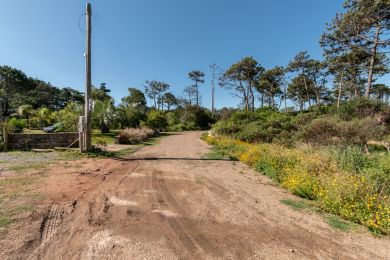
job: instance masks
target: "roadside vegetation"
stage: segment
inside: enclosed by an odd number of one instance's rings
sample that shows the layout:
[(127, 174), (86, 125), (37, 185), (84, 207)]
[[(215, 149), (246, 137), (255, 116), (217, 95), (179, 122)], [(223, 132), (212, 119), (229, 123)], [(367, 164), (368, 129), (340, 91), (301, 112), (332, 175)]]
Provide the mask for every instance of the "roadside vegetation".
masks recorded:
[[(196, 85), (184, 91), (185, 98), (177, 97), (167, 90), (171, 87), (167, 83), (156, 81), (146, 81), (144, 92), (136, 88), (128, 88), (128, 95), (122, 98), (120, 103), (116, 106), (114, 99), (110, 96), (110, 92), (105, 83), (101, 83), (99, 87), (93, 87), (92, 94), (94, 105), (92, 116), (93, 129), (99, 130), (102, 134), (119, 133), (116, 129), (135, 128), (149, 128), (160, 131), (171, 131), (200, 130), (209, 128), (210, 123), (215, 122), (210, 111), (200, 106), (199, 84), (203, 82), (202, 78), (204, 74), (198, 72), (191, 75), (190, 80), (197, 74)], [(1, 117), (6, 119), (2, 123), (10, 133), (38, 133), (42, 131), (49, 132), (78, 132), (78, 117), (83, 114), (84, 104), (83, 94), (76, 90), (69, 88), (60, 89), (46, 82), (28, 77), (20, 70), (7, 66), (0, 66), (0, 89)], [(98, 137), (95, 130), (95, 139), (103, 142), (104, 136)], [(153, 102), (152, 106), (147, 106), (147, 96)]]
[[(320, 43), (324, 51), (323, 60), (312, 59), (306, 51), (299, 52), (285, 67), (279, 66), (266, 70), (252, 57), (245, 57), (221, 73), (220, 85), (242, 99), (242, 109), (231, 113), (214, 124), (210, 136), (205, 137), (206, 141), (224, 153), (253, 167), (259, 172), (268, 176), (296, 195), (314, 201), (325, 211), (357, 223), (363, 224), (376, 233), (390, 234), (390, 109), (389, 105), (390, 87), (376, 82), (379, 78), (389, 72), (387, 50), (389, 42), (388, 31), (390, 5), (386, 1), (346, 0), (342, 14), (338, 14), (330, 24), (321, 38)], [(330, 221), (336, 225), (339, 221)], [(260, 103), (259, 109), (254, 105)], [(294, 207), (301, 206), (290, 204)]]
[[(307, 146), (287, 147), (282, 145), (261, 143), (253, 144), (225, 137), (206, 137), (206, 141), (228, 154), (253, 167), (259, 172), (268, 176), (296, 195), (319, 202), (319, 206), (326, 211), (340, 216), (348, 220), (365, 225), (373, 231), (386, 234), (390, 232), (390, 191), (389, 187), (390, 179), (390, 154), (383, 154), (367, 155), (355, 148), (344, 148), (349, 150), (329, 150), (329, 148), (315, 148)], [(364, 161), (363, 166), (360, 164)]]

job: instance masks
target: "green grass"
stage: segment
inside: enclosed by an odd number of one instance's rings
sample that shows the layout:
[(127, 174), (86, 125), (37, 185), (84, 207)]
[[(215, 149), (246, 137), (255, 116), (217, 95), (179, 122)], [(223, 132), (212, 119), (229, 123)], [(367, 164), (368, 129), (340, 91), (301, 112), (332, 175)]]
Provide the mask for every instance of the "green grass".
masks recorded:
[(158, 144), (163, 138), (172, 135), (172, 133), (162, 133), (158, 136), (150, 138), (146, 141), (136, 144), (135, 143), (132, 147), (128, 147), (118, 151), (106, 151), (99, 148), (94, 149), (93, 151), (82, 155), (95, 158), (103, 158), (118, 157), (125, 156), (131, 153), (132, 153), (138, 149), (145, 146), (150, 146)]
[(6, 227), (13, 222), (12, 221), (10, 218), (4, 216), (0, 216), (0, 228), (2, 228)]
[(17, 164), (12, 166), (8, 168), (8, 170), (13, 171), (19, 173), (24, 171), (28, 169), (29, 170), (34, 170), (43, 169), (47, 167), (47, 164), (37, 163), (26, 163), (24, 164)]
[(282, 203), (290, 207), (295, 210), (300, 211), (304, 209), (306, 209), (310, 207), (308, 204), (303, 201), (299, 201), (287, 199), (284, 199), (280, 201), (282, 202)]
[(11, 210), (11, 214), (19, 214), (25, 212), (31, 211), (35, 208), (33, 206), (29, 205), (21, 205), (16, 207)]
[(32, 177), (20, 177), (16, 178), (9, 178), (0, 180), (0, 187), (5, 186), (23, 186), (33, 184), (36, 180), (36, 178)]
[(77, 150), (73, 151), (74, 150), (70, 150), (68, 151), (62, 151), (57, 153), (59, 153), (59, 157), (55, 160), (59, 160), (63, 161), (63, 160), (67, 161), (80, 159), (87, 156)]
[(147, 146), (155, 145), (159, 143), (163, 138), (174, 134), (172, 133), (162, 132), (164, 133), (160, 133), (158, 136), (150, 138), (149, 139), (145, 141), (140, 143), (141, 144)]
[(230, 157), (226, 155), (226, 153), (220, 149), (219, 149), (215, 146), (213, 146), (212, 150), (207, 153), (203, 155), (202, 154), (202, 158), (212, 160), (223, 160), (230, 159)]
[(202, 158), (203, 158), (211, 160), (221, 160), (226, 159), (226, 157), (223, 152), (215, 150), (214, 150), (212, 151), (211, 151), (203, 155)]
[(285, 199), (281, 200), (281, 202), (286, 205), (293, 209), (298, 211), (302, 211), (304, 210), (309, 212), (312, 213), (314, 212), (320, 215), (325, 221), (328, 225), (337, 230), (344, 231), (348, 231), (352, 229), (356, 229), (358, 225), (348, 221), (342, 219), (334, 215), (329, 214), (324, 212), (320, 209), (314, 205), (310, 204), (309, 202), (303, 201), (299, 201), (287, 199)]
[(333, 228), (338, 230), (345, 231), (351, 230), (353, 228), (357, 225), (347, 221), (346, 221), (338, 217), (333, 215), (330, 215), (325, 217), (325, 221)]
[(117, 136), (120, 130), (112, 130), (108, 133), (101, 133), (100, 130), (96, 130), (95, 128), (92, 133), (92, 144), (106, 144), (106, 145), (110, 144), (114, 144), (116, 140), (116, 136)]

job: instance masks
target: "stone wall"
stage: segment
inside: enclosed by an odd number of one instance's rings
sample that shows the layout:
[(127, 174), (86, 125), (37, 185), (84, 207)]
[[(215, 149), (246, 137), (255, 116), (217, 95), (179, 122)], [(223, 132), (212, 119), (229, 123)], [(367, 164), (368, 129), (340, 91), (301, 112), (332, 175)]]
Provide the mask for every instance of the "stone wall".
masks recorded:
[[(16, 149), (21, 149), (25, 150), (28, 149), (51, 149), (55, 147), (67, 147), (77, 140), (80, 134), (71, 132), (72, 133), (58, 133), (36, 134), (8, 134), (8, 146), (7, 144), (9, 150)], [(71, 146), (73, 147), (78, 147), (78, 141)]]

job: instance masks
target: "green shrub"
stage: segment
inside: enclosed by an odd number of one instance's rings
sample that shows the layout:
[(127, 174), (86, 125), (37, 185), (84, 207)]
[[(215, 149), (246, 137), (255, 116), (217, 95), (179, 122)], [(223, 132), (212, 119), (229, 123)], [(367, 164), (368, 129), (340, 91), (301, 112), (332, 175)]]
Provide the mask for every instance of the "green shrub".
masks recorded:
[(145, 125), (151, 128), (159, 130), (165, 130), (168, 125), (167, 119), (162, 111), (155, 110), (151, 110), (148, 114), (147, 117), (147, 121), (146, 119)]
[(361, 148), (361, 147), (352, 146), (348, 146), (345, 148), (337, 149), (336, 152), (336, 159), (340, 167), (346, 170), (351, 171), (359, 172), (364, 169), (369, 167), (373, 165), (372, 159), (371, 161), (369, 157)]
[(361, 98), (357, 98), (347, 102), (343, 103), (340, 107), (338, 113), (340, 117), (345, 120), (350, 120), (354, 118), (358, 118), (371, 117), (378, 114), (384, 114), (388, 115), (390, 112), (389, 107), (379, 100), (369, 99), (363, 97)]
[(194, 124), (202, 130), (210, 129), (210, 125), (214, 123), (214, 119), (213, 119), (210, 111), (204, 108), (198, 107), (196, 106), (189, 109), (189, 112), (193, 113), (195, 117)]
[(26, 128), (28, 124), (27, 119), (20, 119), (13, 117), (6, 122), (6, 126), (8, 131), (11, 132), (19, 133), (23, 131), (23, 128)]
[(240, 125), (239, 125), (235, 123), (231, 120), (221, 120), (214, 124), (212, 128), (213, 132), (214, 132), (219, 135), (230, 135), (238, 132), (241, 130)]
[(79, 116), (82, 115), (83, 111), (83, 106), (77, 103), (68, 103), (66, 107), (63, 109), (59, 111), (53, 113), (53, 115), (57, 123), (59, 123), (59, 127), (54, 131), (59, 132), (73, 132), (78, 131), (78, 126)]
[(168, 129), (167, 130), (172, 132), (176, 132), (185, 131), (187, 130), (186, 126), (182, 124), (176, 124), (168, 126)]
[(170, 112), (166, 113), (166, 115), (167, 123), (169, 127), (172, 126), (176, 125), (180, 123), (180, 120), (178, 116), (173, 112)]
[(244, 110), (240, 110), (233, 113), (233, 115), (231, 117), (232, 122), (242, 124), (244, 124), (255, 121), (257, 119), (255, 114), (251, 111)]
[(228, 135), (240, 140), (251, 142), (276, 142), (290, 145), (292, 136), (297, 129), (293, 121), (293, 117), (283, 113), (278, 112), (272, 108), (263, 108), (255, 111), (254, 113), (250, 111), (238, 111), (233, 114), (231, 119), (220, 121), (213, 125), (212, 131), (219, 135)]
[(139, 127), (141, 122), (146, 120), (146, 113), (143, 111), (130, 106), (124, 106), (122, 105), (117, 108), (116, 114), (115, 127), (122, 128), (126, 127), (135, 128)]

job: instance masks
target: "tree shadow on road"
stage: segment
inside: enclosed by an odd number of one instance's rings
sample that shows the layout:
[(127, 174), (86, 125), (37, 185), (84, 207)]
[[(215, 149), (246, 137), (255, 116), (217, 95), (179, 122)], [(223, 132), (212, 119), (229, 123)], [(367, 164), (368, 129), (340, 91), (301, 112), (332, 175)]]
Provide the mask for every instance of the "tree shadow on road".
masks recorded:
[(177, 157), (179, 158), (173, 157), (137, 157), (129, 158), (117, 157), (113, 157), (112, 159), (120, 161), (147, 161), (152, 160), (150, 161), (157, 160), (155, 161), (164, 160), (172, 160), (181, 161), (179, 160), (186, 161), (231, 161), (231, 159), (223, 158), (214, 159), (206, 158), (183, 158)]

